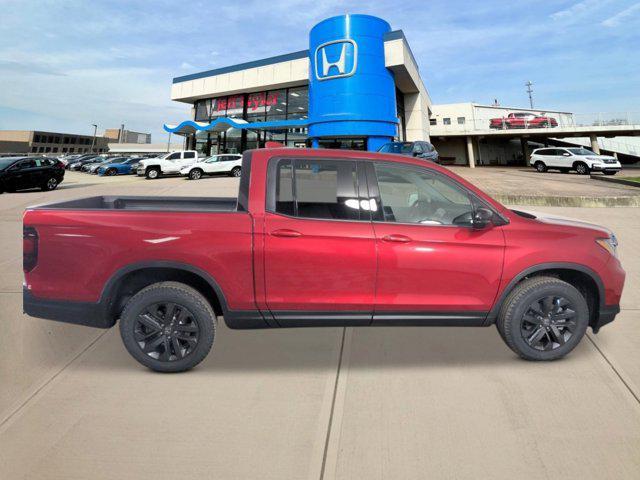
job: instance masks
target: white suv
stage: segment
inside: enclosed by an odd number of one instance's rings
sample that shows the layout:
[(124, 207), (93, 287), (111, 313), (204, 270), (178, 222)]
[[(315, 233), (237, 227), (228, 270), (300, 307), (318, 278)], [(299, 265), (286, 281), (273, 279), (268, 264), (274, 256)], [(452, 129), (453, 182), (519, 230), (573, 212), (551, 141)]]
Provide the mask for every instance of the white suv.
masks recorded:
[(535, 168), (538, 172), (544, 172), (550, 169), (559, 170), (566, 173), (571, 170), (575, 170), (579, 174), (584, 175), (588, 174), (592, 171), (597, 172), (602, 172), (606, 175), (613, 175), (621, 169), (621, 165), (615, 157), (604, 155), (599, 155), (585, 148), (579, 147), (549, 147), (534, 150), (530, 157), (529, 164)]
[(221, 154), (214, 155), (184, 168), (180, 171), (181, 175), (187, 176), (192, 180), (200, 179), (204, 175), (227, 174), (236, 177), (240, 177), (241, 173), (242, 155), (236, 154)]
[(140, 161), (137, 170), (137, 175), (144, 176), (149, 179), (156, 179), (163, 175), (179, 174), (181, 169), (194, 163), (198, 160), (198, 153), (194, 150), (190, 151), (179, 151), (168, 153), (159, 157), (151, 158)]

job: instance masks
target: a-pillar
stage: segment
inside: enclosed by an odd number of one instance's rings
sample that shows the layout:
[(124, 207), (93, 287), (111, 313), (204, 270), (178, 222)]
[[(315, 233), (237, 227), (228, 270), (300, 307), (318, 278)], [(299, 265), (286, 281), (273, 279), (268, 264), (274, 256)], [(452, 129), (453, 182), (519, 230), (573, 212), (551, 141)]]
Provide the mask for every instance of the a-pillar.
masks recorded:
[(600, 148), (598, 143), (597, 136), (593, 134), (590, 135), (591, 147), (592, 151), (597, 154), (600, 154)]
[(466, 137), (467, 149), (467, 154), (469, 166), (471, 168), (475, 168), (475, 157), (474, 152), (473, 137), (469, 136)]
[(527, 138), (523, 137), (520, 138), (522, 151), (524, 164), (527, 165), (529, 164), (529, 160), (530, 154), (528, 142)]

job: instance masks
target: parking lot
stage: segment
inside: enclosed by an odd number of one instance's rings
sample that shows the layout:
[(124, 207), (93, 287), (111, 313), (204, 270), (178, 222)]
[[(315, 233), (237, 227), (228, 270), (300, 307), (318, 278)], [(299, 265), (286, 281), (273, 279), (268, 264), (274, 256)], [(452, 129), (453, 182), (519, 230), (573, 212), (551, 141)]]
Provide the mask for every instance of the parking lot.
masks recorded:
[[(550, 364), (520, 361), (504, 344), (494, 328), (334, 328), (233, 331), (221, 326), (211, 355), (195, 370), (179, 375), (155, 374), (127, 355), (116, 328), (104, 331), (28, 318), (22, 313), (21, 214), (28, 205), (103, 194), (214, 196), (234, 196), (239, 180), (220, 176), (191, 182), (177, 177), (151, 181), (129, 176), (99, 178), (69, 171), (63, 184), (54, 192), (28, 192), (0, 195), (0, 290), (2, 334), (0, 338), (0, 478), (110, 479), (115, 478), (327, 479), (440, 478), (472, 479), (563, 478), (569, 479), (640, 478), (640, 289), (640, 208), (589, 208), (521, 207), (608, 225), (620, 239), (620, 254), (628, 278), (616, 322), (586, 337), (568, 358)], [(538, 177), (537, 191), (559, 192), (556, 177), (569, 178), (568, 188), (591, 192), (588, 178), (555, 174), (548, 176), (525, 172), (509, 177), (508, 188), (529, 189)], [(501, 188), (488, 169), (456, 171), (492, 191)], [(597, 184), (612, 195), (630, 188)]]

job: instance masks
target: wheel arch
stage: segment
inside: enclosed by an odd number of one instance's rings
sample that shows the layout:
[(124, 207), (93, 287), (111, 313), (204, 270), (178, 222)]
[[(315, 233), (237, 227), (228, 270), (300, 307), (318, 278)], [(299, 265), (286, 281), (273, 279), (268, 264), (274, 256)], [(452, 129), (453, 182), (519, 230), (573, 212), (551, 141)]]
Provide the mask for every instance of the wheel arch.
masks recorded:
[(226, 298), (221, 288), (215, 279), (207, 272), (195, 266), (185, 263), (170, 261), (151, 261), (147, 262), (139, 262), (122, 267), (113, 274), (106, 283), (102, 291), (99, 302), (109, 320), (114, 323), (119, 316), (127, 301), (140, 290), (151, 284), (164, 281), (177, 281), (188, 285), (199, 291), (209, 302), (217, 315), (224, 316), (228, 310)]
[(603, 282), (597, 272), (586, 266), (579, 264), (564, 262), (551, 262), (534, 265), (522, 271), (515, 276), (500, 293), (486, 318), (485, 325), (489, 325), (495, 322), (506, 298), (515, 287), (524, 280), (536, 276), (553, 276), (569, 283), (575, 287), (585, 296), (590, 312), (590, 319), (589, 323), (592, 327), (596, 324), (601, 306), (605, 306), (605, 291)]

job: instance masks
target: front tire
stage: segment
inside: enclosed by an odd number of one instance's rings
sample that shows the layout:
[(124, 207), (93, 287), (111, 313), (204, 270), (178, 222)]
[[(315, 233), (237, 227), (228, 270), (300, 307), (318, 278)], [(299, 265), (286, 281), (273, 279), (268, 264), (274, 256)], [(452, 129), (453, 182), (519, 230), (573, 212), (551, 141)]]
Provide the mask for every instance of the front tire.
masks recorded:
[(536, 161), (534, 165), (534, 167), (539, 173), (543, 173), (547, 171), (547, 167), (546, 166), (543, 162), (539, 161)]
[(197, 169), (197, 168), (190, 171), (188, 177), (191, 180), (198, 180), (203, 177), (203, 172), (201, 169)]
[(513, 351), (526, 360), (539, 361), (555, 360), (564, 356), (573, 350), (585, 334), (589, 321), (589, 310), (586, 300), (578, 290), (570, 284), (554, 277), (534, 277), (519, 283), (507, 297), (500, 312), (497, 322), (497, 326), (505, 342)]
[(146, 174), (145, 175), (147, 179), (156, 179), (160, 177), (160, 171), (157, 167), (153, 167), (146, 170)]
[(577, 162), (574, 167), (576, 171), (579, 175), (585, 175), (589, 174), (590, 170), (588, 166), (588, 165), (583, 162)]
[(127, 350), (139, 363), (155, 371), (162, 372), (181, 372), (192, 368), (200, 363), (209, 353), (215, 337), (216, 317), (210, 304), (198, 291), (184, 284), (176, 282), (160, 282), (144, 288), (128, 301), (122, 313), (119, 326), (122, 339)]
[(108, 169), (105, 173), (106, 176), (113, 176), (117, 174), (117, 173), (116, 169), (111, 168), (113, 169)]
[(231, 170), (230, 175), (233, 177), (240, 177), (241, 175), (241, 167), (235, 167)]

